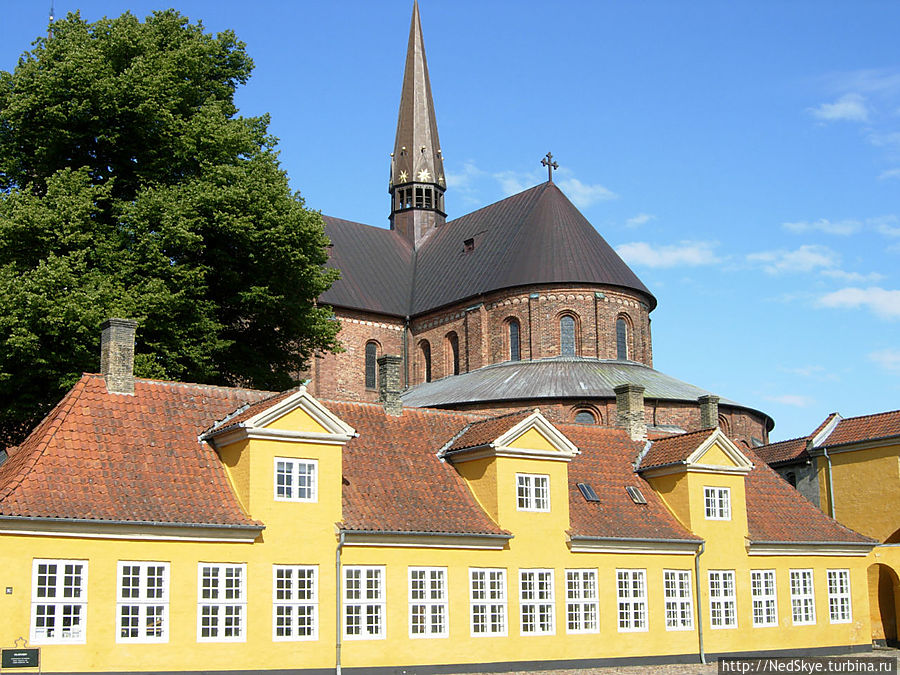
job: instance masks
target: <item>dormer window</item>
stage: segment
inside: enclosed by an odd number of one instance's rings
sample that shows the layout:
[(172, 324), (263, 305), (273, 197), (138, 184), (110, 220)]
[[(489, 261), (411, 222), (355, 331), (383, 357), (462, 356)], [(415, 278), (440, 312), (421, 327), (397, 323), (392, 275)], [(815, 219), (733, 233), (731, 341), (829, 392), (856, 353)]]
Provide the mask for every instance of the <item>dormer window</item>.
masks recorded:
[(549, 476), (532, 474), (516, 474), (517, 496), (517, 510), (524, 511), (550, 512), (549, 482)]
[(275, 458), (275, 501), (317, 502), (317, 460), (290, 459), (286, 458)]
[(730, 488), (714, 487), (704, 487), (704, 494), (705, 516), (707, 520), (731, 520), (730, 497)]

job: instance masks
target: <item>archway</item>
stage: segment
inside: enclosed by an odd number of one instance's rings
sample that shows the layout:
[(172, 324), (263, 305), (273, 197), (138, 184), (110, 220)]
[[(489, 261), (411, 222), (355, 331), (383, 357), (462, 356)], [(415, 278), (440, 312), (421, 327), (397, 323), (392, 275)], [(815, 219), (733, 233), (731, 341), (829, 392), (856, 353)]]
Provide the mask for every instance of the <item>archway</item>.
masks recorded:
[(898, 639), (898, 618), (900, 607), (900, 579), (895, 571), (886, 565), (879, 563), (875, 563), (868, 568), (868, 583), (869, 601), (873, 644), (896, 647), (900, 647)]

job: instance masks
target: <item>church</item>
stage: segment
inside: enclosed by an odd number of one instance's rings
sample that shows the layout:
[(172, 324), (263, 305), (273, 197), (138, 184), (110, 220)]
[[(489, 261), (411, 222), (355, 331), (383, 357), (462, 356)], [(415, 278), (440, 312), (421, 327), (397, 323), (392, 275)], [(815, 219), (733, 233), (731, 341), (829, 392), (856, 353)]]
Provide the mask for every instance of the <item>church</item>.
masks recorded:
[(447, 185), (417, 5), (413, 10), (395, 142), (390, 165), (390, 230), (325, 216), (326, 232), (332, 243), (330, 263), (341, 271), (341, 278), (319, 300), (335, 308), (344, 353), (316, 358), (308, 375), (310, 392), (315, 396), (372, 402), (379, 399), (377, 359), (385, 354), (397, 357), (404, 406), (499, 413), (537, 406), (552, 421), (617, 426), (616, 386), (628, 384), (642, 389), (649, 426), (667, 432), (701, 429), (701, 398), (717, 403), (716, 420), (726, 434), (747, 448), (765, 444), (774, 423), (769, 415), (654, 370), (650, 315), (658, 301), (551, 179), (555, 163), (549, 153), (545, 160), (549, 181), (448, 222), (445, 205)]
[(4, 658), (51, 673), (244, 673), (381, 675), (501, 672), (639, 664), (708, 662), (719, 656), (795, 656), (867, 651), (884, 622), (870, 611), (869, 569), (880, 541), (841, 524), (808, 501), (754, 454), (773, 424), (768, 416), (653, 370), (649, 315), (657, 301), (551, 181), (450, 222), (444, 222), (445, 182), (418, 15), (415, 4), (390, 188), (392, 230), (325, 218), (342, 280), (323, 296), (341, 322), (345, 353), (315, 359), (307, 384), (281, 393), (134, 377), (136, 320), (112, 317), (101, 326), (99, 373), (86, 373), (0, 465), (0, 646)]

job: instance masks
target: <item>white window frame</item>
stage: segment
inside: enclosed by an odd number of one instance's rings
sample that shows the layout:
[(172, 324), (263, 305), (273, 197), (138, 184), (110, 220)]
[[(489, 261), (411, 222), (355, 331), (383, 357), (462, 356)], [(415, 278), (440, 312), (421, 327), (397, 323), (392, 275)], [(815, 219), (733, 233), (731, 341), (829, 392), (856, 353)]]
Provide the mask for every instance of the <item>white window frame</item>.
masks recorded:
[[(508, 636), (507, 597), (507, 570), (503, 568), (469, 568), (470, 625), (471, 637)], [(478, 626), (483, 626), (483, 630), (478, 630)]]
[(850, 580), (849, 569), (827, 569), (827, 580), (830, 623), (852, 623), (852, 602), (850, 590)]
[(816, 625), (816, 620), (813, 569), (790, 569), (789, 573), (790, 577), (790, 589), (792, 620), (793, 625)]
[(666, 631), (692, 630), (694, 620), (692, 582), (691, 570), (663, 569), (663, 581), (665, 605), (665, 613)]
[(408, 569), (409, 631), (409, 638), (414, 639), (445, 638), (449, 636), (448, 597), (447, 588), (447, 567), (408, 567)]
[[(346, 640), (363, 640), (386, 639), (385, 574), (385, 566), (343, 566), (342, 580), (343, 588), (343, 635)], [(356, 620), (353, 624), (349, 620), (352, 613)]]
[[(88, 560), (54, 559), (33, 559), (30, 631), (30, 643), (37, 645), (64, 644), (86, 644), (88, 586)], [(47, 625), (39, 629), (37, 625), (39, 614), (43, 620), (50, 619), (52, 625), (49, 629), (56, 634), (47, 636)], [(73, 618), (77, 620), (66, 627), (65, 623)], [(45, 584), (38, 584), (41, 579), (45, 580)]]
[(735, 577), (735, 570), (708, 570), (709, 591), (710, 625), (711, 629), (736, 629), (738, 626), (736, 600)]
[[(272, 566), (273, 597), (272, 638), (275, 642), (294, 641), (306, 641), (318, 639), (319, 620), (318, 615), (318, 565), (291, 565), (277, 564)], [(304, 618), (308, 623), (308, 628), (300, 623)], [(308, 633), (301, 632), (301, 628), (307, 629)]]
[[(275, 501), (294, 502), (316, 503), (318, 496), (318, 460), (297, 458), (275, 457), (273, 461), (273, 493)], [(288, 480), (284, 485), (278, 483), (280, 475), (287, 475)], [(301, 490), (307, 491), (306, 495), (300, 496)], [(301, 487), (301, 480), (307, 484)], [(285, 471), (280, 465), (284, 465)]]
[[(117, 567), (116, 642), (133, 644), (140, 643), (166, 643), (169, 639), (169, 609), (170, 563), (153, 561), (119, 561)], [(123, 635), (123, 631), (135, 630), (122, 625), (127, 614), (137, 619), (137, 636)], [(125, 579), (136, 579), (138, 585), (125, 585)], [(158, 623), (156, 628), (151, 627), (151, 623), (154, 619)], [(147, 634), (152, 631), (160, 633), (157, 635)], [(126, 568), (129, 572), (126, 578)]]
[(714, 520), (727, 521), (731, 520), (731, 492), (729, 487), (724, 487), (704, 486), (704, 506), (705, 518), (708, 520)]
[(536, 474), (516, 473), (516, 501), (517, 511), (550, 512), (550, 476), (545, 474)]
[[(245, 642), (247, 630), (247, 572), (245, 563), (222, 563), (200, 562), (198, 568), (197, 642)], [(210, 573), (208, 577), (212, 583), (205, 587), (204, 582), (207, 569)], [(211, 621), (204, 627), (204, 620), (207, 616)], [(209, 635), (203, 635), (205, 627), (209, 629)]]
[(617, 620), (618, 632), (645, 632), (649, 630), (648, 621), (646, 569), (616, 569), (617, 610)]
[(542, 568), (538, 569), (519, 569), (520, 606), (520, 635), (555, 635), (555, 580), (554, 570)]
[(571, 634), (599, 633), (598, 576), (597, 569), (565, 569), (566, 581), (566, 633)]
[(777, 591), (776, 575), (775, 570), (769, 569), (765, 570), (751, 570), (752, 627), (771, 627), (778, 626)]

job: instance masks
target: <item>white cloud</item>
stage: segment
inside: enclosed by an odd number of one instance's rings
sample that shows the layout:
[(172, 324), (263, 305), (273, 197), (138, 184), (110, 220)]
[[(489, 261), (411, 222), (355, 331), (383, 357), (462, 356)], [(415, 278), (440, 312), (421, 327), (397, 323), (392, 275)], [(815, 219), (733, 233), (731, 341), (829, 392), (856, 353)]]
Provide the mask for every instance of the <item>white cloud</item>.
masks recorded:
[(896, 168), (884, 171), (877, 177), (881, 180), (897, 178), (900, 179), (900, 168)]
[(749, 263), (760, 264), (768, 274), (778, 274), (788, 272), (810, 272), (819, 268), (834, 269), (839, 261), (838, 254), (826, 246), (816, 245), (803, 245), (792, 251), (782, 249), (749, 254), (746, 257)]
[(815, 231), (820, 231), (828, 234), (843, 235), (849, 235), (858, 231), (863, 226), (859, 221), (853, 220), (845, 220), (834, 222), (824, 219), (820, 219), (814, 222), (800, 221), (802, 222), (789, 222), (783, 223), (783, 227), (788, 230), (797, 233), (801, 233)]
[(840, 120), (851, 121), (868, 121), (868, 110), (863, 96), (855, 93), (849, 93), (844, 95), (833, 103), (824, 103), (815, 108), (810, 109), (811, 114), (817, 118), (828, 121), (836, 121)]
[(784, 394), (784, 395), (765, 397), (769, 400), (784, 405), (803, 408), (809, 407), (815, 403), (815, 400), (809, 397), (801, 395)]
[(683, 241), (676, 245), (656, 246), (643, 242), (636, 242), (623, 244), (616, 248), (616, 252), (629, 264), (633, 264), (656, 268), (668, 268), (680, 266), (699, 266), (717, 264), (721, 259), (714, 254), (715, 243), (700, 241)]
[(840, 90), (849, 91), (860, 91), (870, 93), (889, 94), (900, 91), (900, 69), (894, 68), (883, 68), (881, 69), (864, 69), (834, 74), (829, 77), (833, 85)]
[(626, 220), (626, 227), (633, 228), (638, 227), (645, 224), (650, 221), (655, 219), (655, 215), (644, 213), (640, 213)]
[(900, 132), (891, 132), (889, 133), (873, 133), (868, 135), (868, 141), (873, 145), (877, 147), (896, 147), (900, 148)]
[(855, 272), (848, 272), (838, 269), (829, 269), (827, 270), (822, 270), (822, 274), (825, 276), (847, 282), (867, 282), (871, 283), (880, 281), (884, 279), (885, 275), (876, 272), (872, 272), (867, 274), (863, 274)]
[(588, 185), (573, 177), (558, 180), (558, 184), (575, 205), (580, 208), (586, 208), (599, 201), (604, 201), (617, 199), (618, 195), (607, 188), (599, 184)]
[(510, 196), (518, 193), (538, 183), (540, 180), (534, 180), (533, 174), (525, 174), (513, 171), (505, 171), (492, 174), (493, 178), (498, 181), (505, 196)]
[(878, 287), (859, 288), (855, 287), (848, 287), (828, 294), (820, 298), (818, 302), (819, 306), (831, 308), (867, 308), (877, 316), (886, 319), (900, 319), (900, 290), (888, 290)]
[(900, 350), (896, 349), (885, 349), (869, 353), (868, 359), (874, 362), (884, 369), (890, 371), (900, 373)]
[(473, 184), (476, 180), (483, 179), (486, 173), (477, 167), (472, 160), (464, 162), (462, 171), (458, 173), (449, 171), (446, 171), (446, 179), (448, 188), (461, 189), (471, 189)]

